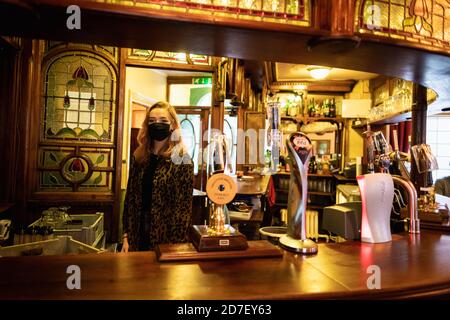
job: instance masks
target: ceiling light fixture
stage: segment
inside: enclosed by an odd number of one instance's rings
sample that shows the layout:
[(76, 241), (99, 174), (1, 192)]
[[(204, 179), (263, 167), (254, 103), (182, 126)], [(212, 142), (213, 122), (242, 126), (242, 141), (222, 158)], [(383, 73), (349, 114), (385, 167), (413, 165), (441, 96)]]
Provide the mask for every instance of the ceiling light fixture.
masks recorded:
[(309, 71), (309, 72), (312, 78), (319, 80), (326, 78), (329, 74), (331, 70), (331, 68), (325, 67), (310, 67), (306, 69)]

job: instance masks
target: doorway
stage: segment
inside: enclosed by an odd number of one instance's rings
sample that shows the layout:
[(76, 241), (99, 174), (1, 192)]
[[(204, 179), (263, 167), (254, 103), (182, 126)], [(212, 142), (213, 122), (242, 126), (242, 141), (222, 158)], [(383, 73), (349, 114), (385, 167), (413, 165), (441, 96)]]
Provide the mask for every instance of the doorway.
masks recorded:
[(194, 188), (203, 191), (206, 183), (206, 165), (203, 154), (208, 141), (207, 134), (211, 124), (212, 90), (212, 73), (192, 71), (183, 71), (171, 69), (144, 68), (131, 66), (126, 66), (126, 89), (124, 135), (123, 139), (124, 147), (124, 154), (123, 158), (127, 164), (123, 171), (122, 190), (126, 189), (130, 159), (138, 145), (137, 136), (145, 118), (146, 113), (149, 107), (158, 101), (166, 101), (176, 108), (181, 127), (182, 138), (188, 152), (194, 164)]

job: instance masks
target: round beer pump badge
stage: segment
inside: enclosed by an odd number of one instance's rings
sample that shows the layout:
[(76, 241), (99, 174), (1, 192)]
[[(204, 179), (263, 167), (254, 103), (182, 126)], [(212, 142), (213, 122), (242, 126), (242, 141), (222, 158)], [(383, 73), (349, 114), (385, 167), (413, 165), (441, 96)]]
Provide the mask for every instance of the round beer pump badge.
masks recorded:
[(290, 140), (293, 148), (303, 163), (305, 163), (312, 148), (311, 142), (307, 136), (302, 134), (296, 133), (297, 134), (292, 134)]
[(228, 203), (232, 201), (235, 196), (237, 191), (237, 187), (233, 179), (229, 176), (225, 174), (221, 173), (219, 174), (215, 174), (209, 178), (206, 187), (206, 191), (208, 196), (211, 201), (219, 205), (223, 205)]

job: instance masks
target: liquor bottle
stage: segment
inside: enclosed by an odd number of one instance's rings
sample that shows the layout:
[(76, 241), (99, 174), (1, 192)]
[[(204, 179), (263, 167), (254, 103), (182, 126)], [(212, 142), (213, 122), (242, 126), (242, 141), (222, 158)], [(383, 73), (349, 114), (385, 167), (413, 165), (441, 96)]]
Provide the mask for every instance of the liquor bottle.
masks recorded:
[(320, 175), (323, 174), (323, 165), (322, 160), (320, 160), (318, 159), (316, 163), (316, 173)]
[(317, 167), (316, 166), (315, 156), (311, 156), (310, 163), (309, 161), (308, 173), (311, 174), (315, 174), (316, 172)]
[(326, 99), (324, 103), (324, 110), (323, 114), (324, 112), (324, 117), (330, 117), (330, 103), (328, 99)]
[(297, 112), (299, 116), (302, 116), (303, 114), (304, 103), (303, 102), (303, 96), (302, 93), (299, 97), (298, 101), (297, 102)]
[(327, 157), (324, 157), (322, 163), (322, 170), (324, 174), (329, 174), (330, 172), (330, 164)]
[(310, 100), (310, 103), (308, 109), (309, 113), (309, 117), (314, 117), (315, 115), (315, 107), (314, 98)]
[(315, 115), (313, 116), (318, 117), (320, 117), (321, 112), (321, 108), (319, 103), (315, 103)]
[(333, 98), (331, 103), (330, 104), (329, 116), (333, 118), (336, 117), (336, 108), (335, 99)]
[(265, 166), (269, 168), (271, 167), (271, 152), (270, 150), (266, 150), (265, 157)]
[(306, 98), (307, 97), (302, 97), (303, 99), (302, 98), (303, 109), (303, 113), (302, 115), (306, 117), (309, 116), (309, 104)]
[(289, 107), (288, 113), (289, 111), (289, 116), (293, 117), (297, 116), (298, 110), (297, 104), (294, 101)]

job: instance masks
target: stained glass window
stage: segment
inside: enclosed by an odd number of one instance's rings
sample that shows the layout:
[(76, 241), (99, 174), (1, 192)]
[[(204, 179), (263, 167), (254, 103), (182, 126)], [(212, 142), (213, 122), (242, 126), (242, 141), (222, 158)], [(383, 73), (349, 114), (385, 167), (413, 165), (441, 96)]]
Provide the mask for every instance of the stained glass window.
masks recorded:
[(111, 183), (113, 168), (113, 149), (109, 149), (72, 147), (44, 147), (40, 149), (39, 162), (39, 170), (41, 171), (40, 180), (40, 186), (42, 190), (77, 191), (88, 191), (94, 189), (107, 191), (111, 189)]
[(46, 77), (44, 98), (43, 131), (45, 140), (88, 140), (102, 142), (112, 142), (114, 135), (113, 121), (115, 116), (113, 106), (115, 102), (115, 79), (111, 70), (99, 59), (84, 53), (74, 53), (62, 56), (49, 66)]
[(39, 185), (41, 190), (56, 191), (111, 191), (114, 168), (114, 143), (116, 108), (116, 73), (108, 61), (101, 56), (86, 51), (67, 51), (53, 58), (47, 66), (44, 78), (44, 89), (42, 103), (42, 122), (38, 169), (40, 173)]
[(164, 62), (184, 64), (203, 65), (211, 65), (211, 58), (206, 55), (193, 54), (189, 54), (181, 52), (170, 52), (156, 51), (144, 49), (129, 49), (129, 56), (136, 59), (149, 61), (160, 62)]
[(437, 45), (445, 47), (450, 46), (450, 1), (444, 0), (358, 0), (356, 8), (359, 10), (356, 16), (356, 25), (359, 31), (363, 33), (372, 33), (377, 35), (390, 37), (428, 45)]
[[(139, 8), (148, 8), (187, 15), (196, 14), (208, 15), (239, 20), (249, 20), (261, 22), (284, 23), (302, 26), (310, 26), (310, 0), (141, 0), (139, 1), (124, 1), (119, 4), (127, 6), (132, 6), (139, 5)], [(106, 2), (111, 0), (94, 0), (98, 2)]]
[(60, 49), (65, 48), (67, 49), (68, 46), (75, 46), (78, 48), (76, 49), (84, 48), (88, 50), (93, 50), (102, 52), (104, 54), (109, 55), (117, 64), (118, 60), (118, 48), (116, 47), (99, 45), (87, 44), (73, 43), (61, 41), (54, 41), (50, 40), (45, 42), (45, 52), (47, 53), (52, 50), (58, 48)]

